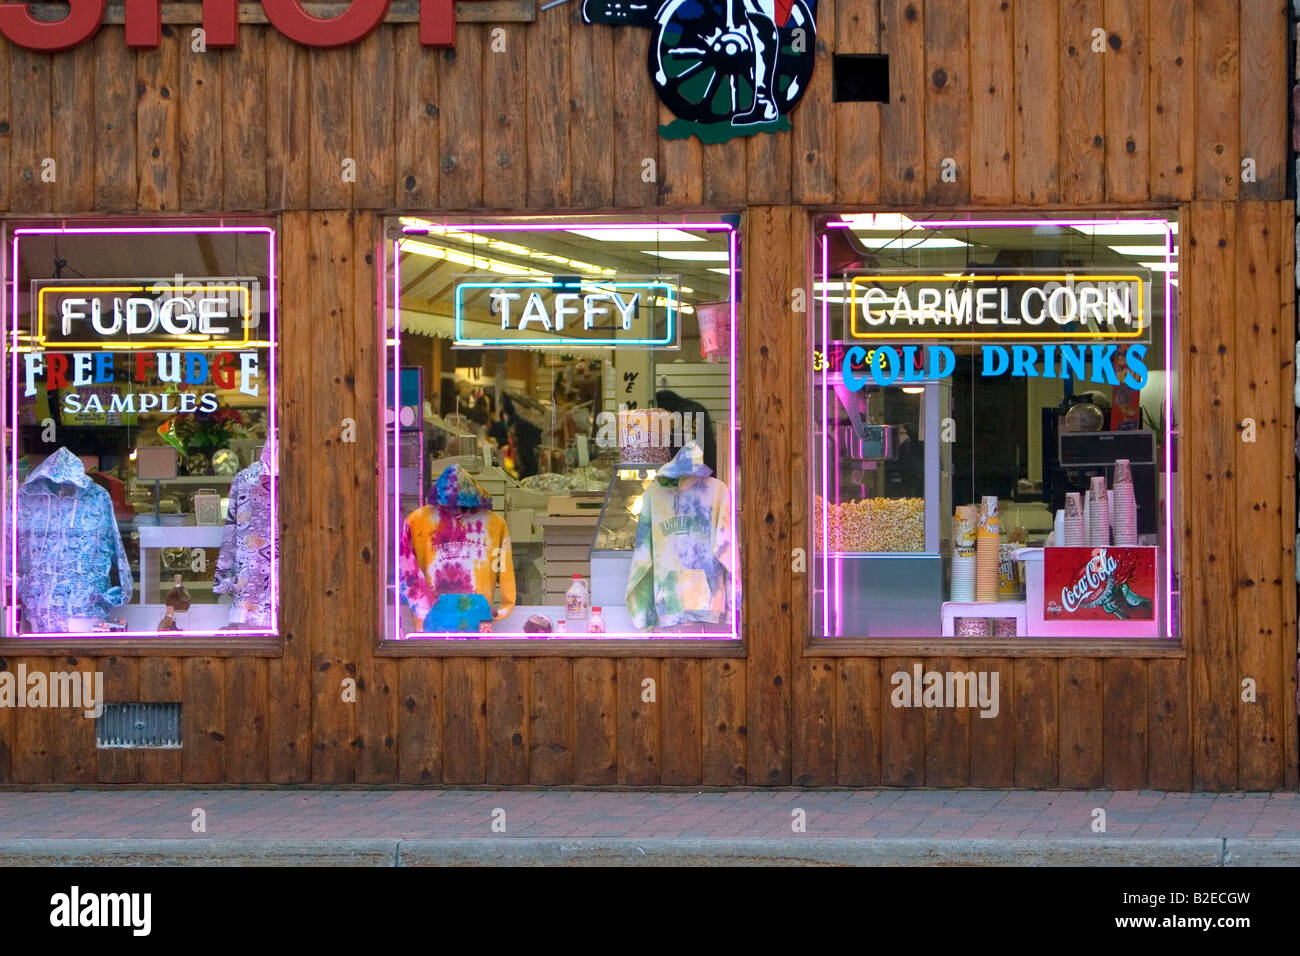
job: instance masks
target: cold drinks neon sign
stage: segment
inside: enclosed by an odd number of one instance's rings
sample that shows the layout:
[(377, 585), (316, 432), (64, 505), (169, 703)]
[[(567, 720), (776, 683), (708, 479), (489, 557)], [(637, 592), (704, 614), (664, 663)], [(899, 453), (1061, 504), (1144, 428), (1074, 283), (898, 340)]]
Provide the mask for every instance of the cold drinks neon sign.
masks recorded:
[[(308, 47), (339, 47), (357, 43), (371, 33), (386, 17), (391, 0), (353, 0), (343, 13), (329, 18), (318, 17), (306, 11), (298, 0), (261, 0), (268, 20), (277, 30), (291, 40)], [(93, 37), (104, 20), (106, 0), (66, 0), (70, 9), (65, 19), (51, 22), (34, 18), (28, 3), (0, 2), (0, 33), (10, 42), (27, 49), (45, 52), (59, 52), (78, 46)], [(160, 0), (124, 0), (125, 39), (129, 47), (152, 48), (160, 44), (162, 18)], [(217, 48), (238, 46), (239, 0), (202, 0), (202, 24), (205, 46)], [(419, 33), (421, 45), (445, 47), (454, 46), (455, 0), (419, 0)]]

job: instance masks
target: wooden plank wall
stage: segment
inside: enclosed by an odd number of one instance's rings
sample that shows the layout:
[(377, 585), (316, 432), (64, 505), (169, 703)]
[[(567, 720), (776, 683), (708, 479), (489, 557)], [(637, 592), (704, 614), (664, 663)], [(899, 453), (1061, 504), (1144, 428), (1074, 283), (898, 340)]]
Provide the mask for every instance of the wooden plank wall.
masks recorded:
[[(1292, 206), (1286, 200), (1286, 32), (1283, 0), (1013, 0), (821, 0), (816, 75), (789, 133), (708, 146), (659, 138), (660, 110), (644, 70), (646, 32), (581, 25), (575, 5), (541, 13), (537, 25), (463, 25), (454, 52), (419, 48), (413, 27), (387, 25), (353, 49), (308, 52), (267, 29), (244, 26), (239, 50), (191, 54), (187, 36), (167, 26), (158, 51), (129, 52), (117, 27), (76, 52), (48, 57), (0, 44), (0, 208), (13, 215), (247, 211), (281, 215), (284, 653), (279, 657), (117, 655), (76, 660), (103, 668), (111, 698), (185, 701), (184, 750), (96, 755), (88, 723), (45, 712), (0, 710), (0, 783), (337, 783), (1262, 788), (1296, 786), (1294, 496), (1291, 356), (1295, 334)], [(1180, 206), (1182, 213), (1182, 380), (1201, 383), (1182, 396), (1183, 549), (1197, 557), (1182, 576), (1185, 657), (820, 657), (805, 652), (807, 583), (787, 557), (808, 535), (802, 450), (807, 412), (806, 334), (790, 293), (809, 279), (810, 207), (842, 204), (868, 208)], [(746, 659), (376, 657), (375, 266), (384, 211), (659, 208), (744, 210), (746, 310), (742, 361), (746, 382), (742, 462), (789, 462), (788, 467), (744, 470), (742, 529), (747, 597)], [(997, 672), (1002, 695), (998, 717), (890, 707), (891, 674), (922, 667)], [(890, 104), (832, 104), (830, 53), (883, 52), (892, 58)], [(0, 669), (73, 667), (70, 657), (1, 655)], [(339, 442), (345, 418), (359, 422), (357, 444)], [(360, 701), (345, 704), (340, 687), (355, 677)], [(1255, 420), (1256, 442), (1241, 441), (1242, 419)], [(1254, 159), (1255, 181), (1241, 181), (1242, 158)], [(1242, 701), (1242, 679), (1255, 680), (1256, 701)], [(46, 157), (58, 164), (53, 184), (40, 177)], [(940, 176), (944, 159), (957, 162), (955, 183)]]

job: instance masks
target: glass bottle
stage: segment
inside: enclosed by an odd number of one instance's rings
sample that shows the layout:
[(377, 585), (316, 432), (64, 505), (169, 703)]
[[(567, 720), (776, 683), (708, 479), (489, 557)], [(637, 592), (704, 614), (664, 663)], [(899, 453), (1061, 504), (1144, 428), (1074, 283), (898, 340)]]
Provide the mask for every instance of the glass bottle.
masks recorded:
[(587, 633), (605, 634), (606, 628), (601, 606), (593, 606), (591, 609), (591, 615), (587, 625)]
[(174, 617), (175, 609), (171, 604), (167, 604), (164, 617), (159, 623), (157, 627), (157, 631), (179, 631), (180, 629), (177, 624)]
[(182, 582), (182, 576), (179, 572), (174, 577), (174, 588), (166, 594), (165, 602), (168, 607), (182, 613), (188, 611), (191, 605), (191, 598), (189, 593), (185, 588)]

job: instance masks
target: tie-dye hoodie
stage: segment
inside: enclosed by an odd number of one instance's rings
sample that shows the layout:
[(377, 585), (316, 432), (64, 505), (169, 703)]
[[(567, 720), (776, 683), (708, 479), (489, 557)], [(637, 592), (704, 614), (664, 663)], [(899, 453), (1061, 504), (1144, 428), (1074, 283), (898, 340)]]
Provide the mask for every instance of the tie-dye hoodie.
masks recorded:
[[(79, 458), (63, 446), (31, 472), (17, 493), (18, 528), (17, 555), (18, 592), (27, 632), (66, 632), (73, 618), (103, 620), (132, 597), (133, 578), (113, 511), (110, 495), (87, 476)], [(114, 570), (118, 584), (111, 585)]]
[(501, 602), (494, 619), (508, 617), (516, 601), (516, 588), (511, 544), (504, 518), (491, 511), (491, 496), (456, 464), (443, 470), (434, 487), (434, 501), (409, 515), (403, 525), (399, 548), (399, 571), (403, 599), (412, 609), (420, 626), (440, 596), (480, 593), (490, 604), (499, 585)]
[(664, 628), (686, 623), (721, 623), (730, 611), (730, 588), (733, 565), (729, 490), (725, 484), (711, 476), (698, 444), (690, 441), (658, 473), (643, 495), (626, 594), (627, 607), (634, 625), (639, 629)]

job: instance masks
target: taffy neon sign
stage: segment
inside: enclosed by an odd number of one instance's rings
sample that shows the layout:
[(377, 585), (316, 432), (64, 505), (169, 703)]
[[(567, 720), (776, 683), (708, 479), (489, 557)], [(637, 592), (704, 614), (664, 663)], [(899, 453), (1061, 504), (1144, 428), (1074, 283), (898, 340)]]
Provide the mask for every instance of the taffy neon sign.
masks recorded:
[[(455, 345), (469, 347), (545, 347), (562, 348), (604, 346), (637, 347), (667, 347), (675, 344), (680, 300), (678, 284), (662, 279), (625, 281), (575, 280), (568, 279), (457, 283), (455, 290)], [(502, 336), (494, 337), (477, 336), (467, 322), (471, 318), (470, 299), (486, 290), (490, 315), (499, 320)], [(635, 317), (644, 313), (648, 324), (662, 327), (662, 334), (643, 336), (625, 336), (617, 333), (631, 331)], [(662, 309), (662, 321), (656, 315), (651, 323), (651, 310)], [(544, 335), (523, 335), (537, 331)], [(614, 334), (600, 335), (603, 330)]]

